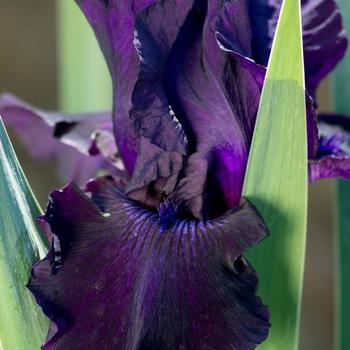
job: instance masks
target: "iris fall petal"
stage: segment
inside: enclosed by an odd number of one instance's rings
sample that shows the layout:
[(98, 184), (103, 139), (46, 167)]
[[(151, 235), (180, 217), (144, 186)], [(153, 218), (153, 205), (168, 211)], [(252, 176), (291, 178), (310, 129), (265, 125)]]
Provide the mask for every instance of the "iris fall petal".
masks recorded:
[(266, 227), (255, 210), (247, 201), (215, 220), (201, 221), (182, 218), (178, 208), (171, 202), (164, 203), (157, 212), (145, 209), (126, 197), (122, 188), (111, 180), (101, 178), (88, 185), (92, 200), (73, 185), (69, 185), (62, 190), (53, 192), (45, 217), (55, 238), (49, 255), (34, 267), (29, 287), (46, 314), (54, 321), (55, 326), (43, 350), (74, 349), (174, 349), (252, 349), (266, 338), (269, 326), (267, 309), (256, 295), (257, 279), (255, 272), (242, 255), (248, 248), (262, 240), (267, 234)]

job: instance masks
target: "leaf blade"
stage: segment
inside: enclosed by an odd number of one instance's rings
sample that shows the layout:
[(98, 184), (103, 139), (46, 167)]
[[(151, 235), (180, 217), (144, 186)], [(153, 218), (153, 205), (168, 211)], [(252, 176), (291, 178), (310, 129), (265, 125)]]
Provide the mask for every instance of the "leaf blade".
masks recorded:
[(258, 348), (273, 350), (286, 349), (297, 349), (302, 285), (305, 253), (307, 206), (307, 151), (304, 68), (303, 59), (300, 1), (284, 0), (276, 32), (261, 100), (247, 170), (243, 194), (254, 203), (262, 214), (271, 232), (271, 236), (260, 245), (249, 252), (248, 256), (259, 274), (261, 287), (259, 293), (270, 308), (272, 326), (269, 339)]
[(0, 117), (0, 198), (2, 198), (0, 209), (0, 286), (0, 348), (4, 350), (16, 349), (21, 350), (39, 348), (45, 338), (48, 328), (48, 322), (26, 287), (30, 274), (32, 263), (39, 258), (44, 257), (47, 249), (44, 238), (40, 232), (34, 218), (39, 215), (41, 211), (20, 166), (3, 124)]

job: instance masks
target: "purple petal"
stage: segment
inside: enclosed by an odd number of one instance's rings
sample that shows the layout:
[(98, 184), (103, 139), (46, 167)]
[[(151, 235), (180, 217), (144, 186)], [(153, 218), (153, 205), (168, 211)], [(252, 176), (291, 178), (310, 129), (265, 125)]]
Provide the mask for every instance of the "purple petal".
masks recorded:
[(306, 103), (307, 132), (308, 152), (308, 158), (313, 160), (316, 156), (319, 148), (319, 132), (317, 123), (318, 121), (318, 112), (315, 105), (313, 100), (310, 95), (306, 91), (306, 97), (305, 95)]
[(311, 95), (315, 95), (315, 92), (319, 83), (336, 65), (343, 57), (347, 48), (347, 39), (340, 12), (335, 0), (302, 0), (302, 7), (303, 29), (304, 54), (306, 77), (306, 85), (307, 89)]
[(318, 151), (316, 157), (309, 162), (309, 177), (310, 181), (315, 181), (322, 178), (337, 177), (341, 177), (346, 179), (350, 179), (350, 118), (342, 115), (320, 115), (318, 124), (320, 141)]
[(122, 166), (119, 159), (117, 150), (114, 142), (107, 142), (113, 137), (110, 113), (84, 114), (75, 115), (44, 111), (31, 106), (10, 94), (2, 94), (0, 98), (0, 113), (6, 125), (12, 128), (33, 156), (43, 159), (54, 159), (58, 161), (62, 179), (70, 181), (74, 180), (79, 183), (83, 183), (90, 178), (95, 176), (99, 169), (112, 169), (105, 158), (115, 165)]
[(312, 182), (325, 178), (333, 178), (340, 177), (346, 179), (350, 179), (350, 156), (349, 155), (345, 156), (326, 156), (319, 159), (309, 161), (309, 181)]
[(168, 56), (187, 15), (192, 6), (193, 1), (185, 0), (169, 0), (169, 1), (154, 5), (141, 12), (137, 18), (136, 24), (135, 37), (136, 47), (140, 57), (140, 67), (138, 79), (133, 95), (133, 106), (130, 115), (138, 131), (153, 144), (166, 151), (175, 151), (181, 154), (186, 154), (187, 141), (183, 130), (169, 104), (168, 99), (163, 88), (163, 77), (166, 66)]
[[(306, 86), (309, 93), (313, 96), (319, 83), (335, 66), (343, 57), (347, 47), (347, 40), (340, 13), (335, 0), (302, 0), (303, 37), (306, 80)], [(259, 64), (267, 65), (273, 39), (282, 2), (281, 0), (258, 0), (250, 3), (250, 12), (253, 37), (252, 42), (253, 57)]]
[[(162, 195), (167, 194), (173, 190), (177, 180), (177, 176), (183, 165), (183, 157), (187, 152), (187, 139), (182, 127), (173, 111), (167, 96), (163, 88), (163, 79), (168, 57), (182, 25), (191, 6), (191, 1), (173, 0), (150, 6), (139, 14), (136, 21), (135, 43), (140, 59), (139, 75), (132, 97), (133, 107), (130, 112), (130, 116), (138, 132), (141, 136), (138, 155), (132, 178), (128, 188), (129, 195), (145, 204), (152, 204), (157, 206)], [(149, 190), (152, 183), (153, 189)]]
[(166, 152), (153, 144), (145, 138), (140, 138), (140, 149), (132, 178), (128, 183), (127, 190), (129, 196), (145, 205), (153, 207), (157, 207), (162, 197), (170, 195), (173, 191), (177, 183), (178, 175), (183, 166), (183, 157), (178, 152)]
[(252, 57), (252, 41), (251, 22), (248, 3), (249, 2), (240, 0), (236, 1), (228, 0), (223, 6), (216, 20), (216, 25), (215, 30), (218, 41), (228, 50), (243, 56), (246, 57)]
[(136, 161), (139, 136), (133, 126), (129, 116), (129, 112), (132, 106), (131, 100), (134, 87), (137, 81), (139, 66), (139, 59), (133, 42), (134, 38), (135, 20), (138, 13), (149, 5), (155, 2), (155, 0), (76, 0), (93, 28), (106, 58), (111, 74), (113, 82), (114, 98), (113, 118), (114, 120), (114, 131), (119, 152), (129, 174), (132, 174)]
[[(139, 120), (143, 118), (145, 124), (150, 124), (149, 118), (156, 120), (159, 116), (159, 100), (163, 101), (163, 116), (169, 111), (169, 104), (185, 130), (188, 137), (191, 154), (184, 163), (180, 156), (170, 152), (162, 152), (162, 142), (153, 142), (158, 148), (143, 141), (136, 168), (128, 190), (133, 192), (132, 197), (145, 203), (157, 203), (151, 195), (147, 184), (156, 181), (155, 187), (160, 188), (168, 195), (176, 185), (176, 173), (186, 163), (185, 177), (179, 180), (176, 192), (177, 200), (186, 202), (195, 216), (215, 216), (238, 203), (241, 193), (242, 184), (261, 91), (265, 76), (265, 68), (244, 57), (249, 55), (250, 41), (249, 28), (244, 27), (249, 21), (249, 14), (246, 1), (229, 1), (222, 5), (211, 3), (207, 12), (196, 3), (188, 14), (187, 6), (177, 6), (179, 13), (173, 11), (176, 27), (166, 15), (170, 12), (167, 6), (173, 6), (173, 2), (155, 4), (140, 13), (138, 21), (138, 45), (142, 59), (140, 79), (134, 92), (144, 102), (138, 112)], [(308, 114), (309, 152), (310, 158), (317, 152), (318, 142), (316, 115), (311, 98), (308, 98)], [(166, 127), (159, 127), (157, 133), (166, 142), (169, 133)], [(215, 208), (204, 208), (203, 198)], [(171, 146), (173, 137), (169, 137)]]
[(170, 202), (163, 204), (158, 213), (144, 209), (125, 197), (120, 187), (108, 180), (100, 179), (88, 186), (94, 200), (104, 212), (102, 213), (94, 203), (73, 185), (52, 193), (46, 217), (55, 236), (55, 242), (48, 256), (34, 267), (29, 287), (44, 311), (56, 323), (56, 333), (50, 332), (47, 344), (42, 349), (102, 349), (161, 349), (174, 350), (182, 348), (191, 349), (253, 349), (267, 337), (269, 325), (267, 309), (256, 295), (257, 278), (253, 269), (241, 255), (250, 247), (266, 237), (266, 227), (255, 210), (248, 202), (244, 202), (218, 219), (204, 222), (182, 219), (180, 210)]
[[(140, 142), (140, 151), (133, 176), (128, 188), (132, 197), (148, 205), (158, 204), (162, 194), (169, 195), (177, 185), (175, 198), (186, 203), (195, 217), (213, 217), (238, 203), (241, 193), (247, 159), (259, 101), (265, 75), (265, 67), (256, 64), (245, 56), (250, 56), (249, 13), (246, 1), (239, 1), (227, 1), (223, 5), (215, 2), (210, 2), (208, 10), (201, 2), (187, 2), (174, 8), (173, 2), (161, 2), (149, 7), (140, 13), (136, 22), (137, 44), (141, 58), (140, 75), (134, 91), (134, 100), (135, 107), (131, 115), (137, 122), (138, 127), (149, 140)], [(315, 112), (312, 99), (308, 97), (307, 109), (309, 158), (315, 157), (318, 147), (318, 137)], [(180, 137), (173, 137), (171, 129), (177, 128), (174, 124), (174, 114), (180, 122), (188, 137), (190, 156), (182, 161), (181, 150), (175, 148)], [(185, 165), (184, 178), (177, 179), (176, 173)], [(146, 186), (151, 183), (154, 185), (153, 190)], [(157, 121), (163, 117), (163, 124)], [(157, 128), (152, 127), (155, 120)]]
[[(219, 15), (224, 6), (214, 1), (209, 3), (208, 8), (202, 3), (196, 3), (189, 14), (179, 34), (169, 57), (164, 82), (165, 89), (173, 109), (188, 135), (190, 149), (193, 153), (189, 159), (184, 179), (181, 180), (177, 193), (179, 200), (187, 202), (193, 213), (198, 217), (198, 211), (202, 211), (203, 195), (209, 195), (205, 203), (215, 203), (215, 207), (231, 207), (238, 203), (242, 187), (249, 146), (252, 134), (260, 96), (260, 87), (255, 76), (247, 66), (241, 61), (249, 61), (242, 56), (238, 59), (219, 47), (215, 33)], [(207, 170), (216, 169), (212, 172)]]
[[(159, 198), (172, 192), (177, 185), (176, 198), (180, 201), (185, 201), (197, 217), (214, 215), (213, 211), (222, 212), (239, 203), (250, 141), (253, 130), (265, 70), (239, 54), (228, 53), (220, 48), (216, 36), (217, 26), (226, 27), (229, 13), (221, 2), (210, 4), (208, 11), (204, 2), (178, 0), (156, 3), (139, 12), (135, 23), (136, 10), (124, 5), (116, 6), (113, 1), (104, 6), (99, 2), (81, 1), (81, 5), (95, 29), (107, 56), (113, 56), (112, 75), (119, 76), (123, 58), (118, 50), (121, 39), (125, 45), (131, 42), (122, 35), (114, 37), (123, 13), (129, 27), (132, 23), (136, 25), (135, 43), (140, 57), (139, 76), (132, 96), (133, 106), (130, 115), (139, 134), (137, 160), (133, 165), (133, 175), (128, 187), (129, 195), (145, 204), (154, 203), (159, 204)], [(207, 208), (203, 208), (203, 196), (207, 197)], [(125, 65), (125, 70), (133, 70), (135, 65)], [(241, 27), (238, 35), (246, 35)], [(107, 33), (107, 27), (114, 30)], [(187, 148), (186, 136), (190, 144)], [(207, 171), (213, 168), (216, 172)]]

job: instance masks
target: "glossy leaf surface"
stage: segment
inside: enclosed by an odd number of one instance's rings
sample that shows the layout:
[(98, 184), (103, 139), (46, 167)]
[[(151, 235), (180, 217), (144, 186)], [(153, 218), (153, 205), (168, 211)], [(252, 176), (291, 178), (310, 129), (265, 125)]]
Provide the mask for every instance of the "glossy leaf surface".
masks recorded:
[(259, 293), (270, 308), (272, 326), (269, 338), (259, 349), (278, 350), (293, 350), (298, 348), (298, 334), (304, 264), (307, 212), (307, 143), (306, 134), (304, 76), (300, 2), (295, 0), (284, 0), (277, 30), (275, 36), (266, 79), (259, 108), (258, 117), (245, 180), (244, 195), (255, 204), (264, 218), (271, 232), (271, 236), (251, 251), (248, 255), (260, 278), (260, 288)]
[(45, 338), (48, 327), (48, 321), (26, 287), (29, 279), (32, 264), (46, 254), (45, 239), (36, 223), (35, 219), (41, 212), (18, 161), (3, 124), (0, 118), (0, 244), (0, 350), (17, 350), (38, 349)]

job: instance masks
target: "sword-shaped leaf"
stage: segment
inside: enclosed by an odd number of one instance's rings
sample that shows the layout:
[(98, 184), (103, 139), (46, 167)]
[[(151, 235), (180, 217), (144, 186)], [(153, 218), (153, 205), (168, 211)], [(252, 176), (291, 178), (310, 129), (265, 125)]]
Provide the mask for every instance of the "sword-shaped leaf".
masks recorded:
[(258, 349), (279, 350), (297, 350), (299, 321), (304, 264), (307, 212), (307, 153), (304, 78), (300, 0), (284, 0), (275, 36), (259, 110), (245, 181), (244, 195), (254, 203), (262, 214), (271, 232), (271, 236), (250, 252), (249, 257), (253, 265), (259, 273), (261, 286), (259, 292), (270, 308), (272, 328), (268, 340)]
[(40, 209), (30, 188), (18, 161), (0, 117), (0, 350), (18, 350), (39, 349), (47, 333), (48, 327), (48, 321), (26, 287), (30, 274), (32, 263), (40, 258), (44, 258), (46, 250), (45, 241), (34, 219), (40, 214)]

